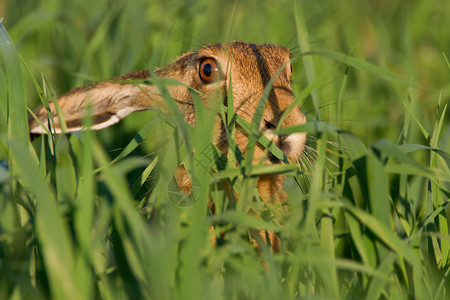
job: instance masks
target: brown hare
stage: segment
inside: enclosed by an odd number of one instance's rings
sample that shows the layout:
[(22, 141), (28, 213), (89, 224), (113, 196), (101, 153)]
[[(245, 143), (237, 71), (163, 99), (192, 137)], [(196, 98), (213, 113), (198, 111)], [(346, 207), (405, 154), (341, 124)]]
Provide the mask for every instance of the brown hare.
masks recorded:
[[(179, 57), (166, 67), (154, 70), (154, 74), (160, 78), (172, 78), (186, 85), (171, 85), (166, 88), (178, 105), (188, 123), (195, 126), (195, 113), (192, 96), (188, 86), (199, 91), (205, 106), (210, 101), (219, 101), (219, 95), (228, 95), (229, 80), (232, 79), (232, 96), (235, 113), (250, 123), (267, 84), (274, 77), (273, 83), (265, 104), (260, 129), (285, 155), (289, 160), (294, 162), (299, 159), (303, 151), (306, 137), (306, 133), (296, 133), (284, 136), (278, 136), (272, 132), (278, 126), (283, 128), (306, 123), (305, 117), (297, 104), (281, 121), (281, 116), (294, 100), (294, 96), (290, 83), (292, 69), (290, 62), (289, 50), (285, 47), (270, 45), (257, 45), (244, 42), (233, 42), (205, 46), (195, 52), (189, 52)], [(68, 131), (77, 131), (82, 129), (82, 123), (88, 104), (92, 106), (93, 124), (91, 129), (101, 129), (111, 125), (133, 112), (157, 108), (164, 109), (164, 99), (156, 86), (145, 84), (145, 79), (150, 79), (151, 72), (144, 70), (126, 74), (112, 79), (77, 88), (61, 96), (58, 100)], [(284, 203), (286, 196), (282, 189), (284, 179), (283, 175), (261, 175), (257, 185), (260, 196), (268, 203)], [(218, 116), (214, 139), (217, 147), (226, 154), (228, 148), (225, 127)], [(180, 189), (189, 193), (191, 181), (181, 166), (175, 175)], [(239, 150), (245, 155), (248, 139), (246, 133), (237, 127), (235, 139)], [(30, 116), (29, 125), (31, 134), (42, 134), (47, 132), (34, 118)], [(47, 110), (42, 106), (33, 111), (46, 127), (49, 123)], [(62, 133), (57, 116), (54, 103), (49, 103), (54, 117), (54, 126), (51, 130), (55, 133)], [(257, 144), (253, 159), (254, 163), (259, 162), (264, 154), (264, 147)], [(275, 251), (279, 250), (279, 239), (270, 232), (272, 247)], [(267, 165), (278, 161), (268, 156), (262, 160)], [(132, 80), (144, 81), (144, 83), (136, 84)], [(229, 98), (225, 97), (224, 103), (225, 107)]]

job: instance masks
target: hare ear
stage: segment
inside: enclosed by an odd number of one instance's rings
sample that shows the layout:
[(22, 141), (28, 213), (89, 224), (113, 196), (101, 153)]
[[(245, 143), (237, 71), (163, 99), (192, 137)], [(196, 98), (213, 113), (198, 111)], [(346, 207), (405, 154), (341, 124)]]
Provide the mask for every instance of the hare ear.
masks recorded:
[[(155, 87), (148, 85), (138, 85), (130, 82), (130, 80), (142, 80), (150, 78), (148, 71), (137, 71), (139, 72), (130, 73), (120, 77), (114, 78), (109, 81), (96, 83), (75, 89), (68, 93), (58, 98), (58, 103), (61, 109), (68, 132), (78, 131), (83, 128), (83, 119), (86, 115), (88, 106), (91, 106), (93, 124), (90, 129), (98, 130), (113, 125), (132, 112), (150, 109), (155, 105), (156, 98), (160, 98)], [(34, 134), (43, 134), (47, 132), (32, 115), (29, 119), (29, 124), (30, 132)], [(50, 107), (53, 117), (53, 121), (51, 130), (55, 133), (62, 133), (62, 131), (55, 107), (55, 103), (50, 103)], [(40, 106), (34, 112), (37, 118), (47, 127), (49, 123), (47, 111), (44, 106)]]

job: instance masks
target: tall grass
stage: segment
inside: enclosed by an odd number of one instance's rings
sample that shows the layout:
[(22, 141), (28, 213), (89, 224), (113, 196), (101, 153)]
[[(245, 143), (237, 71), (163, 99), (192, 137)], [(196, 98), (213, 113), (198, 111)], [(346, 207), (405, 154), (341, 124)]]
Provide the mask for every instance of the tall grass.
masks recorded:
[[(448, 102), (450, 77), (448, 12), (436, 1), (348, 1), (344, 2), (242, 1), (100, 1), (16, 0), (3, 2), (3, 25), (0, 29), (0, 188), (0, 299), (54, 298), (59, 299), (119, 298), (182, 299), (260, 299), (329, 298), (447, 299), (450, 293), (449, 192), (450, 171)], [(292, 48), (296, 99), (310, 122), (304, 125), (279, 132), (309, 132), (309, 147), (298, 165), (250, 166), (248, 157), (241, 162), (247, 168), (237, 168), (210, 144), (215, 114), (200, 105), (196, 106), (197, 127), (187, 125), (173, 104), (170, 113), (140, 112), (109, 129), (98, 132), (85, 131), (67, 136), (44, 136), (30, 144), (27, 134), (27, 110), (81, 84), (118, 75), (133, 70), (162, 66), (187, 49), (196, 49), (200, 43), (239, 40), (286, 45)], [(280, 216), (260, 199), (254, 187), (259, 174), (285, 173), (290, 211)], [(273, 230), (281, 237), (282, 252), (274, 254), (268, 246), (257, 251), (247, 237), (253, 228)], [(190, 197), (177, 191), (172, 173), (182, 160), (193, 179), (194, 192)], [(238, 124), (264, 143), (253, 126), (236, 117)], [(241, 196), (237, 204), (228, 198), (223, 181)], [(209, 108), (233, 116), (232, 107)], [(217, 207), (213, 216), (207, 206), (211, 199)], [(163, 92), (166, 82), (155, 82)], [(230, 122), (228, 129), (233, 133), (235, 124)], [(216, 235), (216, 245), (211, 244), (212, 235)]]

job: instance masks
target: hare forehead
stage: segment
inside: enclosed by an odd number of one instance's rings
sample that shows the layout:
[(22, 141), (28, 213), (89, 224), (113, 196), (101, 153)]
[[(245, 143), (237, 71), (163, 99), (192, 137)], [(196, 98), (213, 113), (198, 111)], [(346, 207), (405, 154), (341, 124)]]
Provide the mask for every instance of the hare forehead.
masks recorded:
[(286, 47), (272, 45), (268, 44), (264, 45), (259, 45), (243, 42), (230, 42), (232, 43), (209, 45), (205, 46), (197, 52), (198, 56), (203, 57), (213, 57), (218, 61), (222, 68), (230, 67), (230, 62), (236, 69), (249, 70), (253, 71), (258, 70), (259, 73), (270, 73), (267, 75), (272, 75), (280, 68), (289, 63), (289, 51)]

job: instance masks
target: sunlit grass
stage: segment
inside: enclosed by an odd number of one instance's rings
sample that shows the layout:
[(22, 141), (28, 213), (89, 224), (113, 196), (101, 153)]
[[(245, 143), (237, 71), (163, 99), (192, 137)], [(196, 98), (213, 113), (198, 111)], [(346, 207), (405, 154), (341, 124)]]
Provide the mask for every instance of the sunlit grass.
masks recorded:
[[(448, 114), (450, 71), (448, 61), (449, 12), (438, 4), (423, 0), (409, 4), (399, 1), (297, 2), (285, 1), (239, 2), (209, 1), (189, 2), (15, 0), (6, 2), (4, 25), (0, 31), (0, 188), (0, 299), (21, 298), (86, 299), (90, 298), (213, 299), (378, 298), (399, 299), (444, 299), (449, 297), (450, 247), (449, 227), (450, 133)], [(307, 114), (308, 124), (280, 132), (308, 132), (310, 147), (298, 164), (236, 168), (210, 144), (215, 114), (197, 109), (197, 128), (187, 124), (173, 105), (171, 113), (149, 112), (138, 113), (111, 128), (97, 132), (86, 131), (66, 136), (47, 136), (30, 143), (26, 128), (27, 112), (25, 102), (31, 109), (46, 100), (82, 84), (119, 75), (134, 70), (162, 66), (189, 49), (196, 49), (202, 44), (229, 40), (240, 40), (285, 45), (293, 49), (294, 87), (301, 108)], [(289, 212), (279, 216), (259, 198), (255, 188), (257, 174), (285, 173)], [(273, 254), (269, 246), (256, 251), (248, 236), (253, 228), (273, 230), (281, 237), (282, 253)], [(195, 189), (191, 196), (179, 194), (172, 174), (182, 160), (190, 173)], [(229, 201), (224, 181), (240, 196), (238, 205)], [(239, 125), (252, 133), (256, 128), (237, 117)], [(217, 207), (215, 215), (210, 214), (208, 201), (212, 199)], [(218, 107), (210, 108), (232, 115), (232, 108)], [(163, 91), (165, 82), (155, 82)], [(216, 236), (216, 245), (211, 244), (212, 234)]]

